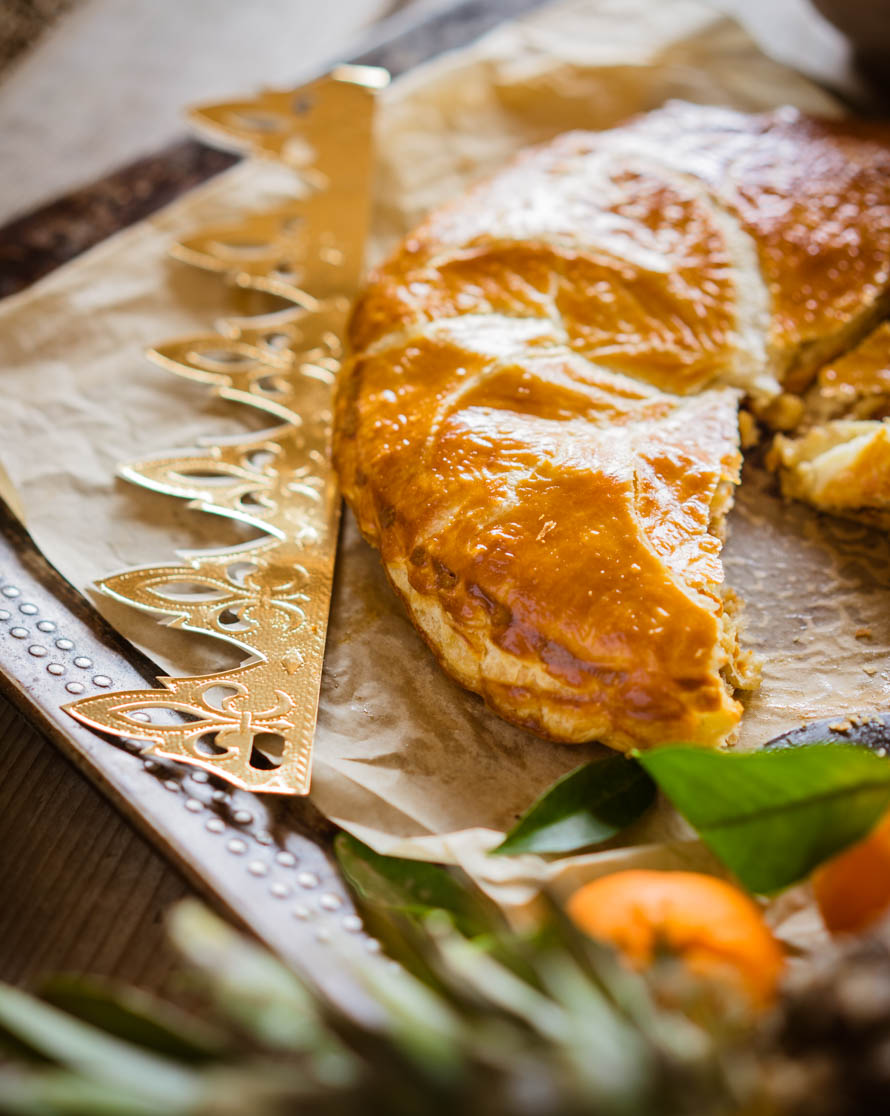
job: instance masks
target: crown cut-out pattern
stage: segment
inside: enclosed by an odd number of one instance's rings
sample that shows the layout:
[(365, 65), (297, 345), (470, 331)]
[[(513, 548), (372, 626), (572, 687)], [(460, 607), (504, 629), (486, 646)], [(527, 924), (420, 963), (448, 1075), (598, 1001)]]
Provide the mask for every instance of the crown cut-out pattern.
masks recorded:
[(307, 794), (341, 502), (330, 460), (332, 391), (343, 357), (343, 337), (350, 303), (359, 282), (369, 218), (374, 92), (388, 80), (384, 70), (345, 66), (301, 89), (265, 92), (253, 100), (206, 106), (193, 111), (191, 119), (215, 140), (279, 160), (299, 171), (309, 194), (227, 226), (202, 229), (173, 247), (173, 255), (188, 263), (218, 273), (231, 283), (286, 298), (291, 305), (281, 312), (224, 322), (219, 331), (161, 343), (147, 355), (167, 370), (207, 384), (217, 396), (264, 411), (279, 424), (260, 433), (165, 454), (122, 466), (121, 475), (136, 484), (179, 498), (204, 511), (234, 518), (262, 532), (260, 539), (238, 547), (186, 554), (180, 563), (131, 569), (100, 579), (98, 588), (115, 599), (166, 618), (167, 625), (231, 642), (252, 656), (243, 666), (208, 676), (158, 679), (162, 688), (105, 693), (68, 704), (70, 715), (104, 733), (147, 742), (147, 752), (201, 767), (246, 790), (287, 794)]

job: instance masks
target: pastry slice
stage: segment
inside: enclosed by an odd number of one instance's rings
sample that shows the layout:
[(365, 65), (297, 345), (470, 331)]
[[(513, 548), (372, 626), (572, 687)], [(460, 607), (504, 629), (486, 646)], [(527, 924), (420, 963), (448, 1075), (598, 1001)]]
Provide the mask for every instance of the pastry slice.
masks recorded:
[(860, 419), (882, 419), (890, 416), (890, 322), (883, 322), (849, 352), (820, 370), (815, 387), (808, 401), (809, 409), (814, 418), (829, 418), (844, 417)]
[(835, 420), (816, 427), (799, 438), (777, 437), (770, 455), (770, 464), (779, 471), (783, 493), (788, 497), (801, 500), (820, 510), (861, 519), (883, 526), (890, 526), (890, 425), (887, 421)]
[(890, 526), (890, 418), (890, 335), (890, 323), (884, 322), (844, 356), (819, 371), (815, 385), (807, 397), (797, 437), (777, 436), (767, 461), (779, 474), (784, 495), (801, 500), (823, 511), (855, 517), (882, 526)]
[(394, 335), (356, 360), (338, 397), (336, 453), (344, 486), (365, 537), (380, 551), (390, 580), (443, 667), (507, 719), (558, 741), (600, 740), (619, 750), (682, 741), (714, 746), (731, 739), (742, 712), (733, 690), (751, 681), (750, 663), (738, 649), (732, 603), (724, 600), (720, 554), (722, 525), (739, 473), (736, 391), (713, 389), (683, 399), (580, 357), (547, 319), (464, 315)]

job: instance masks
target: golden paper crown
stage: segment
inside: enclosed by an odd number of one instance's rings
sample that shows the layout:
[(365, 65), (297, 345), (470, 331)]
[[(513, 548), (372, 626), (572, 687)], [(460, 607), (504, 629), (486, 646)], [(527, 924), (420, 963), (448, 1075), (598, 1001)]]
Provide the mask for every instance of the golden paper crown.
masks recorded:
[(149, 742), (145, 752), (199, 766), (248, 791), (307, 794), (341, 502), (330, 460), (333, 386), (344, 354), (343, 338), (349, 309), (360, 279), (369, 220), (374, 94), (389, 81), (385, 70), (345, 65), (307, 86), (194, 109), (190, 119), (215, 141), (280, 161), (301, 173), (308, 195), (229, 224), (203, 229), (172, 247), (178, 259), (218, 273), (232, 283), (285, 298), (290, 306), (273, 314), (229, 321), (218, 332), (164, 342), (148, 355), (173, 373), (206, 383), (217, 396), (263, 410), (278, 422), (275, 428), (234, 441), (209, 441), (197, 451), (177, 452), (121, 466), (122, 476), (149, 489), (185, 499), (200, 510), (232, 517), (264, 532), (260, 539), (239, 547), (188, 553), (179, 564), (131, 568), (98, 581), (98, 588), (115, 599), (168, 618), (169, 625), (232, 642), (251, 656), (241, 667), (207, 676), (159, 679), (162, 688), (107, 693), (66, 705), (69, 714), (100, 732)]

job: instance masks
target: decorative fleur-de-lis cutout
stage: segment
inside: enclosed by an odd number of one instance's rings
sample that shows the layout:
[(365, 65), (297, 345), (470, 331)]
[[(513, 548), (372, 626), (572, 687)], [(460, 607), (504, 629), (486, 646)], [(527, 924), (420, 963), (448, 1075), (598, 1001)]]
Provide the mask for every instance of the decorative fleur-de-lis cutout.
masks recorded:
[(196, 108), (191, 115), (193, 122), (216, 139), (257, 154), (274, 157), (301, 171), (304, 185), (314, 192), (268, 211), (243, 218), (236, 224), (207, 227), (174, 245), (173, 254), (187, 263), (223, 274), (234, 284), (286, 298), (310, 309), (321, 299), (343, 292), (346, 274), (358, 281), (367, 227), (367, 194), (372, 164), (367, 113), (369, 90), (383, 88), (389, 76), (376, 68), (344, 66), (300, 90), (268, 91), (250, 101), (229, 102)]
[[(329, 179), (342, 169), (343, 155), (358, 140), (358, 157), (367, 157), (367, 133), (365, 127), (368, 91), (381, 91), (389, 82), (387, 71), (374, 67), (342, 65), (317, 81), (298, 89), (268, 90), (251, 99), (216, 103), (193, 108), (189, 115), (194, 126), (212, 142), (272, 158)], [(336, 95), (331, 96), (331, 85), (336, 85)], [(364, 177), (359, 166), (359, 179)]]
[(331, 413), (316, 416), (315, 423), (324, 427), (312, 438), (308, 427), (287, 428), (235, 443), (216, 443), (191, 453), (178, 452), (134, 462), (120, 468), (121, 477), (163, 494), (186, 499), (197, 509), (234, 518), (284, 539), (292, 538), (304, 545), (317, 541), (325, 531), (330, 505), (337, 489), (326, 448)]
[[(256, 214), (238, 223), (206, 227), (173, 245), (173, 254), (183, 261), (224, 275), (236, 285), (261, 291), (291, 300), (310, 309), (319, 301), (341, 290), (343, 271), (357, 270), (361, 265), (362, 247), (357, 244), (355, 234), (362, 224), (362, 212), (351, 203), (352, 192), (337, 191), (317, 194), (272, 211)], [(312, 294), (306, 289), (311, 284)]]
[(216, 386), (221, 397), (260, 406), (285, 421), (293, 420), (293, 411), (285, 404), (293, 395), (293, 387), (287, 374), (291, 370), (293, 355), (288, 348), (277, 352), (268, 347), (261, 348), (237, 337), (223, 338), (218, 334), (207, 334), (164, 342), (148, 352), (149, 359), (181, 376)]
[(87, 697), (71, 707), (78, 719), (119, 736), (150, 741), (153, 755), (184, 761), (220, 775), (241, 788), (260, 792), (292, 794), (295, 788), (308, 786), (312, 737), (301, 708), (301, 692), (294, 685), (294, 676), (281, 661), (250, 666), (205, 678), (159, 679), (163, 689), (124, 691)]
[(319, 586), (314, 583), (311, 559), (304, 565), (305, 554), (298, 546), (284, 547), (275, 540), (265, 539), (251, 547), (192, 556), (186, 564), (132, 568), (102, 579), (96, 585), (109, 596), (143, 610), (168, 616), (167, 626), (219, 637), (251, 652), (259, 639), (271, 658), (285, 654), (294, 645), (296, 635), (307, 619), (305, 610)]
[(220, 397), (260, 407), (287, 422), (299, 422), (299, 413), (312, 403), (310, 396), (311, 385), (293, 374), (297, 371), (310, 380), (329, 384), (337, 374), (343, 354), (341, 335), (345, 317), (341, 308), (323, 305), (317, 312), (305, 311), (282, 327), (261, 328), (257, 327), (232, 328), (232, 336), (206, 334), (164, 342), (148, 352), (149, 358), (163, 367), (184, 377), (213, 385)]
[(161, 678), (161, 688), (97, 695), (66, 706), (72, 715), (103, 733), (146, 741), (150, 753), (198, 765), (247, 790), (293, 794), (307, 793), (340, 507), (330, 456), (333, 386), (345, 353), (342, 339), (351, 300), (359, 281), (369, 214), (373, 90), (382, 86), (382, 72), (347, 66), (305, 88), (197, 110), (197, 117), (217, 135), (297, 166), (311, 149), (313, 170), (304, 177), (315, 193), (232, 225), (197, 231), (173, 250), (180, 259), (216, 272), (241, 285), (285, 297), (286, 309), (225, 322), (218, 332), (162, 343), (149, 355), (166, 369), (208, 385), (217, 396), (260, 409), (282, 421), (276, 429), (228, 440), (218, 440), (122, 466), (121, 475), (152, 490), (187, 500), (201, 510), (235, 518), (262, 532), (256, 540), (236, 548), (185, 554), (181, 563), (132, 569), (103, 578), (98, 587), (112, 597), (165, 618), (169, 625), (229, 641), (254, 656), (246, 666), (198, 678)]

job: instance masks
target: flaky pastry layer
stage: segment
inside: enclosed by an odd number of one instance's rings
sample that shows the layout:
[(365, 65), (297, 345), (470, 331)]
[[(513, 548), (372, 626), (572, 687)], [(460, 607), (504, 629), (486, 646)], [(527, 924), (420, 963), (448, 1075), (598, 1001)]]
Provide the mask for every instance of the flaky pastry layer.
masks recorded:
[(841, 358), (820, 369), (814, 383), (803, 402), (793, 436), (776, 436), (767, 461), (779, 474), (784, 494), (827, 512), (855, 518), (883, 527), (890, 526), (890, 323), (884, 322)]

